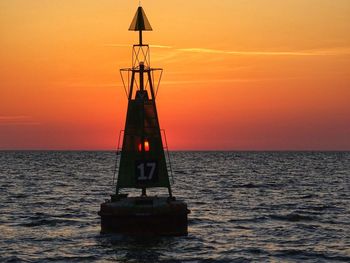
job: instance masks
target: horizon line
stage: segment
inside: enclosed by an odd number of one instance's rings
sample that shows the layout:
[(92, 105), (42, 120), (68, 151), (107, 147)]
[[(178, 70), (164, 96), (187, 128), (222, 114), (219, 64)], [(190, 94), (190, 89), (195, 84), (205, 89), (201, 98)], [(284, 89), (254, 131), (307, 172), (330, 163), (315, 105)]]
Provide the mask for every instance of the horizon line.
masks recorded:
[[(260, 149), (190, 149), (186, 150), (182, 149), (176, 150), (169, 150), (169, 152), (350, 152), (350, 148), (345, 150), (343, 149), (264, 149), (266, 150)], [(115, 152), (118, 150), (112, 149), (0, 149), (0, 152)]]

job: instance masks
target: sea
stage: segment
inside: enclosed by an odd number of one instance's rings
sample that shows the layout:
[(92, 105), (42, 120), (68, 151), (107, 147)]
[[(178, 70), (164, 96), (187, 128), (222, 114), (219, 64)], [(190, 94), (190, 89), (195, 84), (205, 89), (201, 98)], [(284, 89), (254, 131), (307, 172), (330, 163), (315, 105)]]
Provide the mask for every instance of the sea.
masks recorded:
[(0, 155), (0, 262), (192, 262), (350, 262), (350, 152), (170, 152), (173, 172), (173, 192), (177, 199), (185, 200), (190, 208), (188, 237), (133, 237), (114, 234), (100, 234), (99, 206), (114, 190), (115, 152), (39, 151), (2, 151)]

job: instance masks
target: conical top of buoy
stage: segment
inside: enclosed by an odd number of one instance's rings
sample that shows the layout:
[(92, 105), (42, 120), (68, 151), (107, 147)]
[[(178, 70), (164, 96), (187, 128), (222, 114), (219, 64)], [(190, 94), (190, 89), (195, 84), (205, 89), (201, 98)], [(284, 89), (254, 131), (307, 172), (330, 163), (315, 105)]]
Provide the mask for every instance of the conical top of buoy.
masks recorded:
[(130, 31), (152, 31), (152, 28), (142, 7), (140, 6), (139, 6), (135, 15), (129, 28)]

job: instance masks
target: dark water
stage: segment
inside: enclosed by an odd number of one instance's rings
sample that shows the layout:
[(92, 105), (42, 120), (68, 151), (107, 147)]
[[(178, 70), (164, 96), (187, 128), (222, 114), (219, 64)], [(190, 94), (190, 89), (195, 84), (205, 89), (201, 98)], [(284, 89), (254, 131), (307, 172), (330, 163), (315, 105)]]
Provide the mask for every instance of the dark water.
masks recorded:
[(111, 186), (114, 162), (114, 153), (106, 152), (0, 152), (0, 262), (46, 262), (50, 261), (69, 262), (218, 262), (350, 262), (350, 153), (320, 153), (220, 152), (177, 152), (172, 154), (175, 177), (174, 193), (178, 197), (185, 198), (191, 210), (189, 225), (189, 235), (185, 237), (151, 238), (133, 238), (114, 235), (99, 235), (99, 204), (113, 191)]

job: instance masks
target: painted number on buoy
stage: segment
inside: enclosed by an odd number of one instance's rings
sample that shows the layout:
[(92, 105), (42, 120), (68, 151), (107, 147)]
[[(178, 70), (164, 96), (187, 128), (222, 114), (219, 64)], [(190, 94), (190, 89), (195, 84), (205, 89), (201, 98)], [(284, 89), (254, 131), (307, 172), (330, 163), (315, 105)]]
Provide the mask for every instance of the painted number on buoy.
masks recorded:
[(154, 181), (156, 180), (158, 176), (157, 171), (157, 162), (153, 161), (137, 161), (136, 164), (136, 178), (138, 182), (143, 182)]

